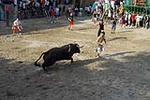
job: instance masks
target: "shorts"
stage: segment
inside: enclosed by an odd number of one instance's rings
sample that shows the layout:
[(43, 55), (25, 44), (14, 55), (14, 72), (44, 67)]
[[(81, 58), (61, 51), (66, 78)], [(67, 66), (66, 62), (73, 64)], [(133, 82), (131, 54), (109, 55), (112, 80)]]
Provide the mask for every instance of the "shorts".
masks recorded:
[(74, 24), (73, 21), (69, 21), (69, 25), (73, 25)]
[(12, 30), (16, 31), (17, 29), (18, 31), (18, 26), (12, 26)]
[(136, 20), (132, 20), (132, 25), (135, 26)]
[(97, 37), (100, 36), (100, 35), (102, 31), (102, 29), (99, 29), (98, 32)]
[(104, 46), (103, 45), (99, 45), (97, 48), (97, 52), (100, 53), (103, 51), (104, 51)]

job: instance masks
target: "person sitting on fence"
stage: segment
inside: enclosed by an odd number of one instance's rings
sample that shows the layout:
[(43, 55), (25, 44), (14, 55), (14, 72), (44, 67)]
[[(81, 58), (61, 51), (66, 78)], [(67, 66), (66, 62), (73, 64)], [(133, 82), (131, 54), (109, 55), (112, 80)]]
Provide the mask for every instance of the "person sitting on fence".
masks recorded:
[(12, 33), (14, 36), (16, 31), (21, 31), (23, 29), (21, 23), (21, 22), (18, 18), (13, 22), (12, 29)]

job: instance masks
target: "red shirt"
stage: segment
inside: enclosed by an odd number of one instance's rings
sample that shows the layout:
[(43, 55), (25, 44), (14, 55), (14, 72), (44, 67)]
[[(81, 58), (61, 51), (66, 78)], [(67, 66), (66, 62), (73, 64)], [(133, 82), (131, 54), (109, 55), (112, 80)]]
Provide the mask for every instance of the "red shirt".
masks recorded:
[(55, 11), (53, 10), (50, 11), (51, 16), (55, 16)]
[(131, 17), (132, 21), (135, 21), (136, 19), (136, 14), (132, 14)]

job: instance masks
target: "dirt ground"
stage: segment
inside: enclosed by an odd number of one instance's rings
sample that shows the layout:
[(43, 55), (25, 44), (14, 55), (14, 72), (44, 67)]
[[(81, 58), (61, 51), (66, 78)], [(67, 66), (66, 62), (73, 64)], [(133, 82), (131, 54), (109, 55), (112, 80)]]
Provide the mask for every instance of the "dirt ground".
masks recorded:
[[(1, 28), (0, 31), (0, 100), (150, 100), (150, 35), (150, 30), (142, 29), (143, 28), (137, 29), (122, 28), (118, 27), (116, 34), (110, 34), (110, 25), (106, 25), (106, 33), (107, 45), (105, 45), (105, 50), (102, 54), (100, 58), (96, 58), (96, 52), (95, 50), (97, 46), (95, 42), (98, 29), (99, 28), (94, 26), (90, 19), (86, 18), (81, 18), (75, 19), (74, 31), (69, 31), (67, 28), (67, 21), (64, 17), (57, 21), (58, 22), (51, 25), (49, 19), (44, 18), (40, 19), (22, 20), (23, 28), (22, 35), (11, 36), (11, 27)], [(54, 68), (46, 73), (39, 67), (34, 67), (34, 62), (41, 54), (43, 52), (53, 47), (58, 47), (69, 43), (73, 43), (75, 42), (84, 46), (81, 50), (81, 54), (75, 54), (73, 57), (75, 62), (71, 64), (70, 61), (64, 61), (56, 62), (52, 67)], [(42, 63), (42, 60), (39, 61)]]

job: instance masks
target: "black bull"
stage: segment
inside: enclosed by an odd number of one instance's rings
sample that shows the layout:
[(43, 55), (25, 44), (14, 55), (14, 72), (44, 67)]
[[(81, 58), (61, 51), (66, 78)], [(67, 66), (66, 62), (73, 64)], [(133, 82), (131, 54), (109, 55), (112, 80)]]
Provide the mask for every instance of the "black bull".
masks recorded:
[(36, 60), (34, 64), (36, 65), (34, 66), (41, 66), (38, 62), (41, 58), (43, 55), (43, 59), (44, 61), (42, 65), (43, 70), (46, 71), (46, 68), (53, 65), (56, 61), (65, 60), (71, 60), (71, 64), (73, 62), (73, 58), (72, 57), (74, 53), (80, 53), (80, 48), (82, 47), (79, 47), (79, 45), (75, 43), (74, 44), (70, 43), (72, 44), (65, 45), (61, 47), (56, 47), (51, 49), (47, 51), (42, 53), (40, 57)]

